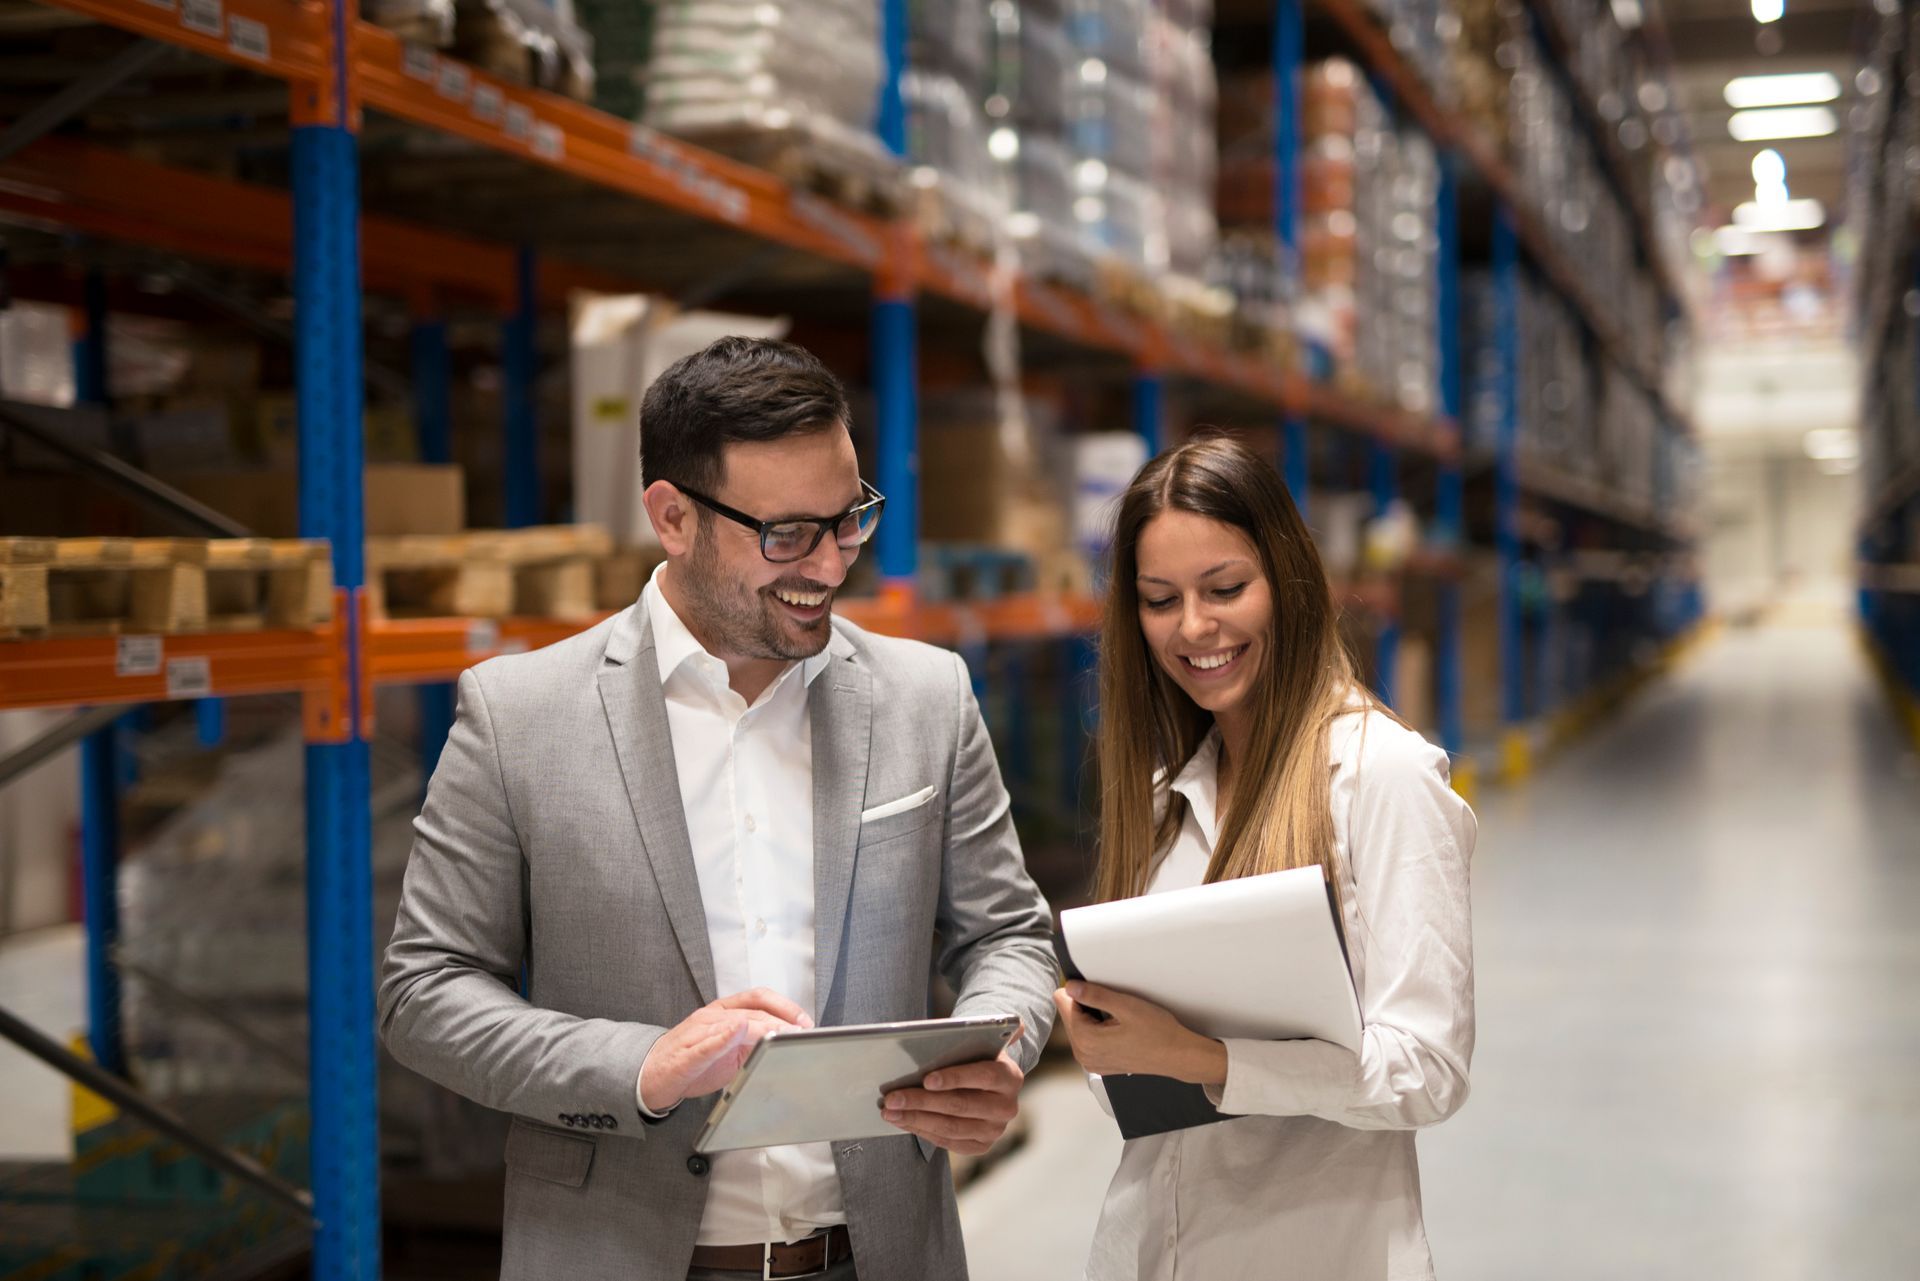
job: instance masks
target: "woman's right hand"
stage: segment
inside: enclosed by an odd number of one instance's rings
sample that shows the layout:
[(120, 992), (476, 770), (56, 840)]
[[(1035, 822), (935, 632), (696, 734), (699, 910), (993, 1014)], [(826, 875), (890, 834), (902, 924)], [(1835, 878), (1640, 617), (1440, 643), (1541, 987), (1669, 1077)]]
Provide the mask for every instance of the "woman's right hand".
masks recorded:
[[(1149, 1001), (1079, 980), (1072, 980), (1054, 994), (1059, 1025), (1066, 1030), (1075, 1059), (1085, 1071), (1098, 1075), (1127, 1074), (1159, 1075), (1206, 1086), (1224, 1084), (1228, 1063), (1224, 1044), (1193, 1031), (1167, 1010)], [(1107, 1019), (1097, 1020), (1080, 1007), (1084, 1006), (1103, 1011)]]

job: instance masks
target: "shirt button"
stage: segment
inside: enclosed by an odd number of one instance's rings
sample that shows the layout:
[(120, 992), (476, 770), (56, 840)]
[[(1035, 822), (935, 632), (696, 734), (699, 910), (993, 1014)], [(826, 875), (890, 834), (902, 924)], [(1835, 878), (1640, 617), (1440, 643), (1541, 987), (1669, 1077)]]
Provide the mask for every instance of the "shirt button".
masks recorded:
[(767, 926), (765, 920), (756, 918), (754, 929), (756, 936), (764, 936), (767, 932)]
[(744, 822), (745, 827), (748, 832), (753, 832), (757, 830), (757, 826), (756, 821), (751, 814), (746, 814)]

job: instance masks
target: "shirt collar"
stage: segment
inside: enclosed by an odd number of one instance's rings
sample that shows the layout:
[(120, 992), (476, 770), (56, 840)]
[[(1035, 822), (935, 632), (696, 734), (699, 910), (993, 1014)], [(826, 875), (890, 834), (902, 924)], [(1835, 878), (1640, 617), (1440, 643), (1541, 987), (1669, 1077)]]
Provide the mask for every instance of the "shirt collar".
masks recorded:
[(1170, 790), (1179, 794), (1185, 799), (1210, 847), (1218, 843), (1218, 765), (1221, 740), (1217, 727), (1208, 733), (1190, 759), (1170, 785)]
[[(651, 626), (661, 682), (663, 686), (689, 661), (704, 660), (701, 665), (724, 675), (724, 663), (709, 652), (686, 626), (665, 596), (659, 582), (668, 565), (664, 562), (654, 570), (642, 595)], [(803, 684), (809, 686), (830, 661), (829, 651), (823, 648), (821, 652), (799, 663)], [(776, 685), (793, 670), (789, 667), (783, 671)]]

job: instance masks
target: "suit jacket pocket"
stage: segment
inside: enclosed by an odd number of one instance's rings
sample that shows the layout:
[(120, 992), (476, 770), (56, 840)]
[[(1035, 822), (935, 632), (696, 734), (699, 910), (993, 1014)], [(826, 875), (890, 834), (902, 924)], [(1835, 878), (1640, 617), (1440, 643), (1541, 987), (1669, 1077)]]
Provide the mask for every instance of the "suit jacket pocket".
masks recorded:
[(505, 1162), (510, 1169), (560, 1185), (577, 1188), (584, 1185), (595, 1154), (596, 1142), (590, 1137), (567, 1134), (536, 1126), (516, 1116), (511, 1123), (506, 1145)]
[(937, 794), (927, 801), (914, 807), (860, 823), (858, 841), (859, 848), (870, 848), (917, 831), (940, 820), (945, 812), (942, 798)]

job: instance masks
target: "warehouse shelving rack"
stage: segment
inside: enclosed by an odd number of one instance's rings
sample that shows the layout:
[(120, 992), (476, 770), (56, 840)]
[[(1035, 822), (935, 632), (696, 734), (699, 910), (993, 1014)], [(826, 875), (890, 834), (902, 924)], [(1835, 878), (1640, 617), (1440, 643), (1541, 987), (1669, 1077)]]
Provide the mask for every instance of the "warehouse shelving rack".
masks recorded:
[[(545, 187), (621, 211), (660, 209), (739, 244), (772, 246), (840, 291), (865, 290), (878, 419), (878, 483), (893, 504), (877, 550), (884, 585), (877, 600), (846, 603), (846, 614), (879, 629), (954, 645), (1086, 634), (1098, 619), (1092, 599), (1028, 597), (976, 605), (929, 604), (916, 598), (916, 401), (923, 301), (986, 311), (995, 301), (986, 264), (887, 221), (832, 205), (763, 173), (565, 99), (505, 82), (358, 20), (348, 0), (42, 0), (45, 5), (284, 84), (290, 101), (291, 164), (286, 188), (245, 182), (86, 141), (44, 136), (0, 160), (0, 211), (11, 218), (295, 279), (302, 535), (333, 543), (337, 598), (333, 624), (306, 632), (167, 638), (130, 661), (122, 640), (52, 640), (0, 646), (0, 707), (78, 705), (282, 691), (304, 698), (307, 788), (315, 1275), (370, 1278), (380, 1271), (369, 875), (368, 747), (374, 686), (406, 683), (439, 690), (439, 734), (452, 716), (442, 683), (481, 658), (546, 644), (580, 627), (541, 619), (374, 622), (365, 615), (361, 498), (362, 290), (407, 298), (415, 318), (413, 392), (425, 459), (449, 456), (445, 309), (473, 305), (503, 315), (509, 523), (536, 519), (533, 318), (577, 289), (647, 289), (660, 260), (530, 249), (522, 221), (489, 236), (456, 211), (385, 192), (377, 206), (363, 200), (365, 115), (467, 143)], [(1510, 289), (1523, 257), (1578, 309), (1598, 345), (1631, 371), (1626, 346), (1519, 198), (1515, 181), (1486, 139), (1444, 111), (1357, 0), (1311, 0), (1442, 150), (1440, 331), (1444, 414), (1430, 420), (1348, 397), (1299, 373), (1201, 342), (1064, 286), (1026, 277), (1013, 283), (1013, 307), (1028, 330), (1117, 361), (1132, 377), (1134, 427), (1154, 450), (1167, 441), (1167, 389), (1182, 381), (1233, 394), (1277, 417), (1283, 475), (1304, 503), (1310, 424), (1345, 429), (1368, 441), (1370, 487), (1382, 506), (1396, 495), (1402, 456), (1425, 456), (1437, 466), (1436, 525), (1446, 546), (1464, 542), (1458, 289), (1460, 185), (1475, 180), (1495, 194)], [(1509, 429), (1496, 462), (1499, 540), (1512, 633), (1503, 632), (1511, 724), (1518, 729), (1528, 709), (1518, 687), (1522, 638), (1514, 595), (1523, 501), (1555, 503), (1677, 545), (1688, 535), (1668, 517), (1518, 466)], [(110, 748), (89, 744), (86, 875), (95, 1057), (119, 1064), (111, 964), (114, 857)], [(1439, 581), (1441, 609), (1435, 692), (1443, 744), (1462, 750), (1455, 558), (1426, 556), (1410, 571)], [(879, 115), (883, 141), (903, 151), (904, 0), (883, 0), (889, 80)], [(1276, 84), (1297, 96), (1305, 50), (1303, 0), (1273, 4)], [(1389, 583), (1342, 590), (1385, 620), (1375, 668), (1392, 696), (1396, 594)], [(1280, 128), (1276, 233), (1297, 246), (1297, 136)], [(78, 358), (100, 369), (105, 317), (94, 309)], [(1663, 405), (1649, 371), (1632, 371)]]
[[(1906, 70), (1914, 59), (1901, 40), (1883, 40), (1871, 52), (1867, 65), (1879, 80), (1874, 127), (1857, 135), (1850, 160), (1867, 219), (1858, 279), (1856, 334), (1864, 385), (1863, 407), (1879, 406), (1880, 416), (1861, 422), (1862, 454), (1893, 470), (1865, 495), (1857, 533), (1858, 599), (1863, 638), (1897, 716), (1920, 749), (1920, 441), (1900, 441), (1902, 408), (1891, 401), (1904, 387), (1908, 395), (1920, 395), (1920, 377), (1895, 378), (1895, 368), (1920, 369), (1920, 331), (1912, 328), (1920, 293), (1920, 199), (1903, 167), (1888, 154), (1907, 130), (1916, 107)], [(1880, 19), (1891, 26), (1905, 22), (1912, 6), (1904, 4)], [(1902, 318), (1908, 322), (1905, 345), (1900, 345)]]

